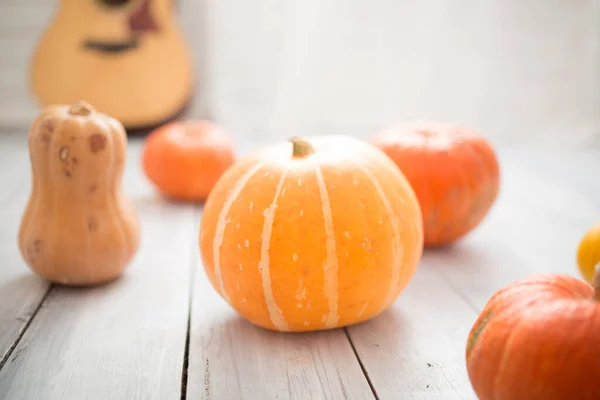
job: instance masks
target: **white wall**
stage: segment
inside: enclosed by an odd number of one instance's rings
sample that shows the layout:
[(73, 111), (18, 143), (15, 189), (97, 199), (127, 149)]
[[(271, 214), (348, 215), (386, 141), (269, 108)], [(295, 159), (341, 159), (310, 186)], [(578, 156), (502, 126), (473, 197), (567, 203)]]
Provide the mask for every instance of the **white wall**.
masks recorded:
[[(600, 0), (433, 0), (429, 1), (399, 0), (181, 0), (182, 22), (194, 51), (202, 96), (210, 116), (221, 122), (237, 136), (266, 136), (275, 140), (299, 134), (343, 133), (364, 137), (385, 125), (413, 119), (433, 119), (459, 122), (477, 128), (496, 142), (508, 144), (543, 140), (547, 144), (568, 141), (569, 145), (582, 146), (594, 138), (600, 138)], [(33, 44), (53, 6), (42, 0), (0, 0), (0, 105), (0, 122), (20, 124), (32, 117), (36, 110), (27, 93), (26, 65)]]
[(37, 111), (36, 106), (29, 93), (28, 82), (28, 63), (36, 42), (43, 28), (53, 11), (55, 0), (0, 0), (0, 126), (18, 126), (29, 122), (35, 115)]

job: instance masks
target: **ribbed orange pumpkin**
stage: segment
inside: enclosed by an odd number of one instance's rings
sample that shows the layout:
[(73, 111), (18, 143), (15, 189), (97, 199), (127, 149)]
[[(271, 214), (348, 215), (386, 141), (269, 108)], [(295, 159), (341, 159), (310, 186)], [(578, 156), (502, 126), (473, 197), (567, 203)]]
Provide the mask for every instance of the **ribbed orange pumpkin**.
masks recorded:
[(570, 276), (558, 274), (539, 274), (524, 278), (498, 291), (488, 302), (473, 326), (469, 335), (466, 352), (466, 364), (471, 383), (480, 400), (595, 400), (600, 399), (600, 280), (596, 277), (595, 288)]
[(369, 141), (384, 151), (403, 172), (413, 187), (419, 200), (424, 220), (424, 243), (429, 247), (447, 245), (461, 238), (478, 226), (490, 210), (498, 195), (500, 182), (499, 165), (494, 151), (488, 141), (474, 131), (463, 127), (437, 123), (421, 123), (411, 125), (390, 127), (374, 135)]
[(410, 185), (397, 167), (380, 151), (370, 144), (344, 136), (321, 136), (308, 139), (299, 138), (263, 149), (238, 161), (218, 181), (206, 202), (200, 230), (200, 248), (206, 272), (213, 286), (236, 311), (253, 323), (268, 329), (280, 331), (304, 331), (328, 329), (354, 324), (372, 318), (390, 306), (411, 278), (421, 257), (423, 239), (421, 215), (417, 199)]

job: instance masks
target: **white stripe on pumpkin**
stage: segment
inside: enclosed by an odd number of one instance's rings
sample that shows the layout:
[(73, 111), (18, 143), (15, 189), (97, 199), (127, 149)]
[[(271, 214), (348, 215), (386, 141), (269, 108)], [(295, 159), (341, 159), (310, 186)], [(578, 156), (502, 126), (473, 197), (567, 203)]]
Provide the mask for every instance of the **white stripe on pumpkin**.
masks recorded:
[(363, 171), (368, 178), (373, 184), (384, 205), (385, 211), (392, 224), (393, 231), (392, 242), (392, 254), (393, 258), (392, 275), (388, 292), (385, 301), (385, 305), (388, 306), (393, 302), (395, 293), (400, 281), (400, 274), (402, 266), (402, 259), (404, 250), (401, 241), (399, 229), (399, 220), (394, 213), (390, 202), (376, 177), (372, 174), (366, 166), (359, 163), (357, 163), (358, 167)]
[(220, 251), (224, 236), (225, 230), (227, 223), (226, 219), (229, 211), (234, 202), (238, 199), (239, 195), (253, 175), (257, 173), (266, 163), (259, 163), (246, 172), (234, 185), (232, 190), (226, 198), (218, 217), (213, 244), (213, 260), (214, 270), (219, 292), (227, 302), (231, 304), (228, 294), (225, 290), (220, 264)]
[(339, 322), (338, 306), (339, 286), (339, 278), (338, 274), (339, 268), (337, 256), (331, 207), (326, 187), (320, 166), (317, 161), (315, 169), (316, 171), (317, 181), (321, 199), (326, 237), (326, 258), (324, 264), (324, 290), (329, 306), (329, 312), (325, 320), (325, 328), (331, 328), (336, 326)]
[(269, 207), (263, 212), (264, 218), (264, 222), (261, 237), (261, 257), (258, 266), (261, 276), (261, 280), (265, 299), (270, 319), (274, 326), (281, 331), (288, 331), (289, 327), (281, 310), (277, 305), (273, 295), (272, 284), (270, 274), (270, 258), (269, 254), (272, 231), (277, 204), (287, 173), (287, 167), (282, 174), (276, 189), (273, 201)]

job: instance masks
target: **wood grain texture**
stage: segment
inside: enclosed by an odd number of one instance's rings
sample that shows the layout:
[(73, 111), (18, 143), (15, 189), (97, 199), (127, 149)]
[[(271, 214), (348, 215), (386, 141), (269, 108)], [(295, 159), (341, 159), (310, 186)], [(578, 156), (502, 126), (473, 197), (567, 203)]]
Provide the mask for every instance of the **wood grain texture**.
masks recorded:
[(564, 273), (580, 278), (575, 259), (577, 246), (585, 231), (600, 219), (600, 189), (592, 171), (600, 170), (599, 153), (592, 151), (573, 153), (542, 151), (531, 149), (514, 149), (501, 152), (502, 178), (502, 191), (497, 203), (487, 219), (474, 231), (464, 239), (445, 249), (427, 250), (413, 281), (391, 310), (379, 318), (365, 324), (349, 328), (351, 338), (380, 398), (458, 399), (475, 398), (467, 379), (464, 363), (464, 351), (467, 336), (476, 314), (498, 289), (527, 275), (540, 272)]
[(464, 351), (469, 330), (476, 317), (476, 313), (447, 283), (434, 268), (435, 260), (426, 253), (409, 285), (392, 307), (378, 317), (364, 323), (347, 328), (350, 337), (374, 387), (379, 399), (407, 399), (442, 400), (475, 399), (466, 372)]
[(0, 136), (0, 193), (0, 258), (2, 262), (0, 269), (0, 369), (10, 351), (27, 325), (48, 289), (49, 285), (34, 275), (29, 269), (21, 257), (17, 243), (17, 235), (22, 214), (24, 210), (30, 188), (29, 161), (26, 144), (26, 132), (13, 132), (9, 134)]
[(599, 156), (583, 158), (578, 152), (537, 151), (533, 149), (515, 149), (501, 151), (502, 179), (500, 196), (490, 215), (476, 230), (452, 247), (435, 255), (437, 268), (455, 288), (478, 309), (482, 309), (491, 295), (503, 286), (532, 273), (545, 272), (565, 273), (581, 279), (576, 262), (576, 253), (579, 242), (586, 231), (600, 219), (600, 187), (593, 179), (594, 171), (600, 170)]
[[(468, 331), (485, 302), (499, 288), (532, 272), (563, 272), (579, 277), (575, 261), (576, 245), (585, 231), (600, 219), (600, 191), (594, 175), (600, 168), (599, 151), (561, 152), (523, 148), (501, 150), (502, 188), (498, 201), (484, 223), (458, 244), (441, 250), (427, 250), (413, 280), (391, 309), (371, 321), (348, 328), (349, 342), (344, 330), (302, 334), (280, 334), (258, 328), (238, 317), (210, 286), (199, 262), (198, 237), (200, 211), (193, 207), (159, 200), (139, 169), (140, 141), (131, 139), (125, 189), (138, 209), (142, 226), (142, 246), (122, 281), (87, 291), (54, 287), (28, 328), (29, 318), (42, 299), (48, 285), (34, 276), (21, 260), (16, 243), (16, 232), (29, 190), (28, 157), (23, 133), (0, 137), (0, 218), (0, 253), (5, 261), (0, 269), (0, 349), (4, 354), (28, 327), (0, 372), (0, 399), (89, 398), (91, 393), (98, 399), (128, 399), (133, 398), (180, 399), (190, 290), (193, 283), (193, 300), (186, 393), (189, 399), (345, 399), (375, 398), (353, 350), (357, 353), (379, 399), (463, 400), (475, 398), (466, 373), (464, 353)], [(257, 143), (242, 142), (239, 151), (245, 154), (261, 145)], [(194, 278), (190, 280), (192, 263)]]
[(208, 400), (227, 399), (299, 399), (370, 399), (374, 398), (364, 375), (343, 330), (336, 330), (303, 334), (291, 334), (271, 332), (255, 326), (239, 317), (218, 295), (209, 282), (200, 264), (196, 270), (191, 321), (187, 398)]
[(123, 278), (111, 284), (91, 289), (75, 289), (53, 286), (49, 295), (8, 361), (0, 372), (0, 399), (79, 399), (86, 398), (109, 399), (179, 399), (180, 395), (188, 317), (190, 268), (193, 260), (192, 253), (193, 234), (199, 221), (199, 211), (192, 206), (177, 204), (169, 204), (157, 197), (143, 176), (139, 168), (140, 142), (130, 143), (125, 179), (127, 192), (139, 212), (142, 240), (138, 253)]

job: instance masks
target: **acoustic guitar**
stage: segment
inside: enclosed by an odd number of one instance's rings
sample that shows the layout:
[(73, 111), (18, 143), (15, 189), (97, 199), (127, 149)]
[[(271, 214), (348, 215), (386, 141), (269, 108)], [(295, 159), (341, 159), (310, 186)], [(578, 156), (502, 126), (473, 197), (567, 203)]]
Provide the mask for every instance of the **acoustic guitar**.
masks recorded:
[(79, 100), (85, 100), (98, 110), (120, 120), (128, 130), (148, 129), (173, 119), (184, 110), (193, 92), (193, 78), (191, 58), (183, 36), (175, 19), (171, 0), (61, 0), (58, 10), (47, 29), (43, 34), (31, 61), (31, 88), (40, 103), (45, 106), (52, 104), (71, 104)]

